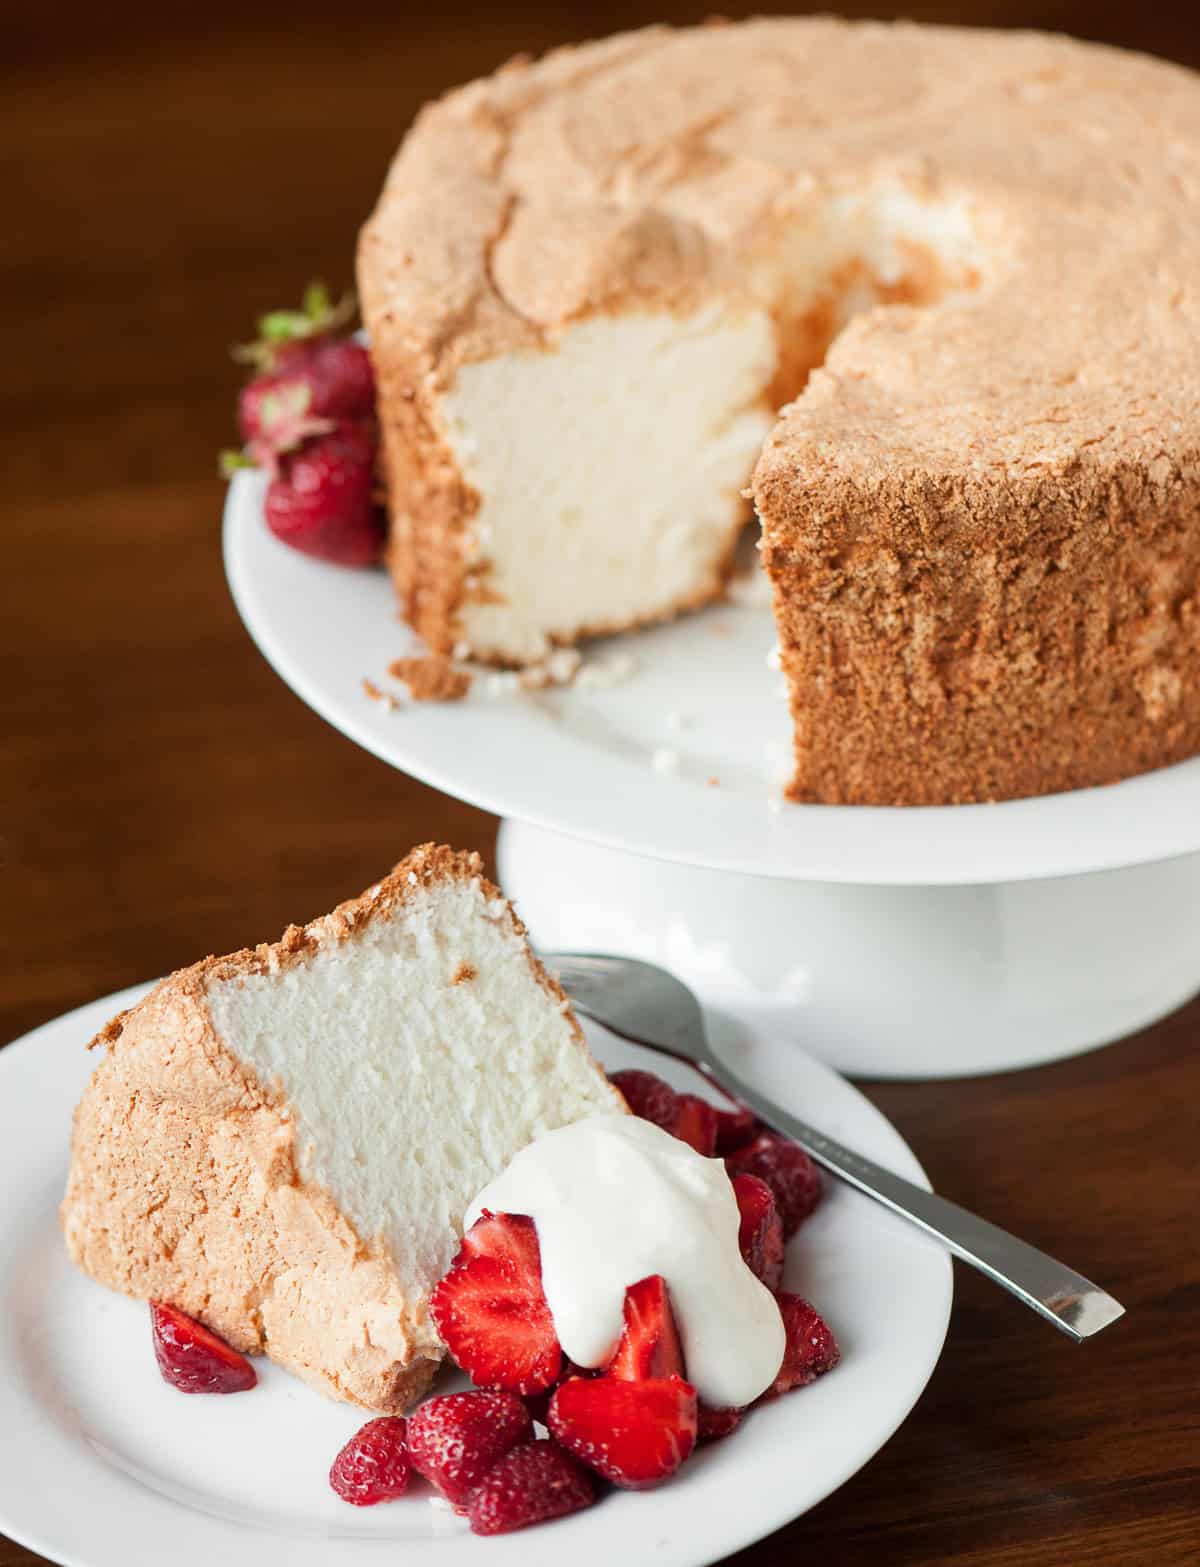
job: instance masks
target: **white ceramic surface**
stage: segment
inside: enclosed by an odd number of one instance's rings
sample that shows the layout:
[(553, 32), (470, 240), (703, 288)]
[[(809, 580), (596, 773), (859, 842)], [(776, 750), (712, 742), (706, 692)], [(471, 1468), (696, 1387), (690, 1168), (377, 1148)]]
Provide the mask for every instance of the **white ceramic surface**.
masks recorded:
[[(698, 1567), (754, 1541), (804, 1512), (863, 1466), (901, 1422), (925, 1385), (940, 1354), (952, 1296), (948, 1256), (901, 1221), (850, 1190), (837, 1186), (789, 1249), (787, 1283), (818, 1302), (843, 1342), (844, 1364), (818, 1383), (755, 1413), (736, 1436), (701, 1453), (675, 1481), (650, 1494), (613, 1494), (584, 1514), (509, 1537), (480, 1540), (424, 1493), (379, 1508), (356, 1510), (339, 1503), (325, 1484), (329, 1462), (364, 1416), (321, 1397), (268, 1363), (254, 1393), (226, 1398), (185, 1398), (162, 1383), (153, 1364), (145, 1307), (110, 1294), (78, 1274), (64, 1257), (55, 1215), (65, 1176), (70, 1111), (92, 1067), (82, 1045), (114, 1012), (136, 1000), (137, 990), (105, 998), (47, 1025), (0, 1053), (0, 1420), (0, 1532), (69, 1567), (372, 1567), (393, 1563), (525, 1567), (571, 1562), (596, 1567), (617, 1561)], [(713, 1029), (747, 1076), (837, 1137), (912, 1179), (924, 1180), (917, 1161), (893, 1128), (854, 1089), (808, 1057), (725, 1017)], [(645, 1053), (595, 1030), (596, 1053), (613, 1068), (643, 1062)], [(670, 1067), (678, 1084), (689, 1080), (685, 1069)]]
[(612, 952), (659, 963), (687, 980), (709, 1003), (754, 1013), (759, 1025), (852, 1075), (871, 1077), (955, 1077), (1041, 1064), (1123, 1037), (1179, 1006), (1200, 988), (1200, 855), (1086, 876), (963, 887), (872, 887), (754, 877), (657, 861), (505, 821), (498, 842), (499, 875), (538, 944), (548, 950)]
[[(775, 632), (767, 608), (719, 606), (659, 629), (624, 637), (606, 651), (632, 655), (639, 668), (626, 683), (605, 691), (574, 689), (489, 699), (480, 685), (463, 704), (408, 706), (394, 713), (363, 694), (363, 677), (402, 692), (384, 673), (392, 659), (419, 649), (397, 617), (390, 584), (382, 572), (346, 570), (307, 559), (275, 541), (262, 523), (260, 476), (243, 472), (230, 488), (225, 520), (225, 565), (235, 601), (255, 641), (285, 681), (326, 720), (384, 760), (445, 792), (497, 813), (594, 843), (677, 863), (787, 879), (882, 885), (968, 885), (1087, 873), (1159, 861), (1200, 850), (1200, 758), (1113, 787), (994, 805), (912, 809), (787, 806), (774, 815), (767, 804), (788, 761), (789, 731), (779, 674), (766, 667)], [(656, 750), (678, 761), (674, 772), (653, 769)]]

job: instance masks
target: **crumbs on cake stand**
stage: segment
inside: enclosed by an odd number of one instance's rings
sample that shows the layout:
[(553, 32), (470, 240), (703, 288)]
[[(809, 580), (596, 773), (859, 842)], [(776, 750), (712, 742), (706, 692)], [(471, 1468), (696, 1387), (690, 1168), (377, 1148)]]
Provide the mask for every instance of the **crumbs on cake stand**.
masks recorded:
[(473, 677), (470, 671), (441, 654), (397, 658), (388, 667), (389, 675), (406, 685), (412, 700), (416, 702), (449, 702), (460, 701), (466, 697), (472, 686)]
[[(580, 690), (606, 690), (627, 682), (637, 669), (636, 660), (626, 653), (600, 654), (585, 660), (576, 648), (556, 649), (544, 659), (521, 670), (497, 670), (467, 663), (468, 651), (465, 647), (456, 648), (454, 658), (429, 654), (395, 659), (388, 667), (387, 674), (402, 684), (412, 702), (453, 702), (463, 700), (473, 689), (490, 699), (557, 688), (575, 687)], [(376, 681), (364, 676), (361, 685), (367, 697), (394, 712), (406, 705), (396, 694), (380, 686)]]

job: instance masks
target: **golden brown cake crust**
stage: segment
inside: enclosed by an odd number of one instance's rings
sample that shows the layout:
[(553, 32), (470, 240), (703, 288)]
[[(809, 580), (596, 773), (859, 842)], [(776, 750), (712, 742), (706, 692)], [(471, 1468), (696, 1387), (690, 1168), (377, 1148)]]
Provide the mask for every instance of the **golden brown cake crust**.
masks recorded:
[[(479, 857), (428, 844), (414, 851), (374, 888), (304, 927), (290, 927), (279, 941), (199, 963), (164, 980), (139, 1004), (113, 1019), (91, 1044), (106, 1051), (75, 1113), (70, 1177), (60, 1213), (68, 1250), (74, 1261), (102, 1284), (134, 1297), (167, 1300), (206, 1323), (243, 1353), (263, 1353), (328, 1394), (382, 1413), (402, 1412), (426, 1389), (442, 1357), (441, 1347), (422, 1303), (404, 1298), (384, 1243), (358, 1235), (326, 1191), (300, 1178), (289, 1108), (229, 1051), (214, 1028), (205, 993), (209, 980), (284, 971), (327, 943), (342, 942), (440, 880), (479, 880), (488, 901), (501, 896), (484, 878)], [(567, 1005), (560, 989), (530, 953), (533, 974), (557, 1003)], [(588, 1051), (577, 1024), (572, 1023), (581, 1052)], [(509, 908), (513, 931), (525, 930)]]

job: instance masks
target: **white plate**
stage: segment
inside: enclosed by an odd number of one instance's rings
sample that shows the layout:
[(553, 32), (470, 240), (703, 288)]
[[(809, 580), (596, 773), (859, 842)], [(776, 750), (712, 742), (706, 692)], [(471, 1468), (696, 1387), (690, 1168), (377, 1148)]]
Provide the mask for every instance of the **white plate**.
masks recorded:
[[(482, 1541), (425, 1492), (375, 1509), (351, 1509), (331, 1494), (326, 1477), (333, 1455), (364, 1418), (362, 1412), (327, 1401), (276, 1367), (260, 1362), (260, 1386), (251, 1396), (184, 1398), (161, 1381), (153, 1361), (145, 1306), (110, 1294), (75, 1271), (65, 1259), (55, 1213), (65, 1180), (70, 1111), (93, 1067), (82, 1045), (113, 1013), (137, 999), (140, 987), (67, 1014), (0, 1052), (0, 1430), (6, 1437), (0, 1473), (0, 1532), (68, 1567), (385, 1567), (402, 1559), (413, 1567), (537, 1567), (567, 1560), (585, 1567), (653, 1561), (661, 1567), (699, 1567), (761, 1538), (810, 1508), (863, 1466), (899, 1425), (924, 1387), (940, 1354), (951, 1303), (951, 1262), (942, 1250), (862, 1196), (837, 1186), (788, 1251), (787, 1284), (811, 1297), (832, 1323), (843, 1347), (843, 1364), (818, 1383), (755, 1412), (734, 1436), (701, 1452), (674, 1481), (649, 1494), (612, 1493), (586, 1513), (511, 1536)], [(718, 1018), (717, 1036), (758, 1084), (844, 1141), (911, 1179), (924, 1181), (919, 1164), (892, 1126), (852, 1087), (788, 1043), (751, 1038), (737, 1025)], [(642, 1062), (647, 1054), (596, 1029), (591, 1035), (599, 1057), (613, 1068)], [(680, 1067), (668, 1073), (682, 1085), (691, 1075)]]
[[(464, 703), (411, 705), (393, 713), (363, 693), (363, 677), (402, 693), (384, 674), (390, 661), (421, 648), (398, 618), (389, 581), (381, 571), (354, 571), (309, 560), (276, 541), (262, 522), (260, 476), (241, 472), (231, 486), (225, 514), (225, 563), (235, 603), (260, 649), (288, 685), (325, 719), (381, 759), (445, 792), (493, 812), (604, 845), (681, 863), (769, 876), (848, 883), (938, 885), (1002, 882), (1114, 869), (1200, 850), (1200, 758), (1107, 788), (994, 805), (924, 808), (786, 806), (776, 815), (767, 809), (791, 750), (781, 676), (766, 667), (776, 635), (768, 608), (718, 606), (658, 629), (629, 635), (587, 656), (630, 655), (638, 665), (629, 681), (605, 691), (575, 689), (495, 698), (476, 688)], [(679, 768), (669, 773), (653, 770), (655, 750), (674, 752)]]

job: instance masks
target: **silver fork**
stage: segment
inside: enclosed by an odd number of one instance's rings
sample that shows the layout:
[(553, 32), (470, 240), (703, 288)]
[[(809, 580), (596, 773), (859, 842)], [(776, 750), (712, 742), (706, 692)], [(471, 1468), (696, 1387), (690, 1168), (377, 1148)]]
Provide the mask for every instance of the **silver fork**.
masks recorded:
[(555, 973), (578, 1010), (622, 1036), (691, 1065), (726, 1094), (744, 1103), (769, 1126), (793, 1139), (821, 1165), (944, 1244), (953, 1253), (1017, 1297), (1078, 1344), (1124, 1315), (1124, 1308), (1098, 1286), (1037, 1249), (961, 1207), (887, 1171), (788, 1113), (733, 1072), (710, 1048), (700, 1005), (690, 989), (666, 970), (643, 961), (609, 955), (543, 953), (544, 960)]

